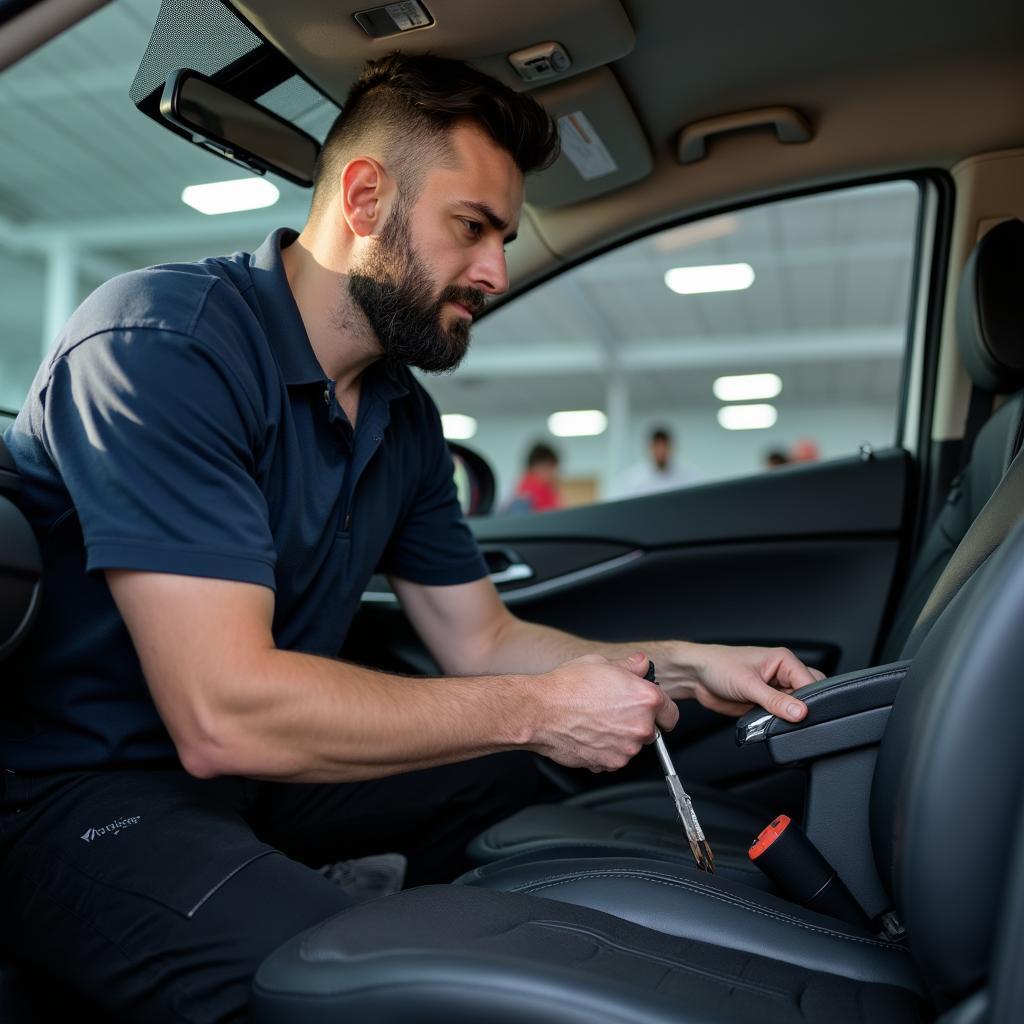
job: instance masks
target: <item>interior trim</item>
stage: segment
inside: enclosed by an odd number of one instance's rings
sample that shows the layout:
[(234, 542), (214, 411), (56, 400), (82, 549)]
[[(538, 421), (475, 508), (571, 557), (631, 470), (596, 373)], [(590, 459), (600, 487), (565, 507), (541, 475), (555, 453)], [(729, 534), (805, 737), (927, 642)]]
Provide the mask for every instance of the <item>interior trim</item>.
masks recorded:
[(43, 0), (15, 17), (0, 34), (0, 70), (4, 70), (77, 22), (107, 4), (110, 0)]
[[(580, 582), (618, 569), (643, 557), (645, 552), (637, 549), (611, 559), (531, 585), (502, 593), (502, 598), (506, 604), (514, 604), (524, 600), (559, 592)], [(399, 598), (391, 591), (366, 591), (361, 598), (364, 603), (397, 604)]]

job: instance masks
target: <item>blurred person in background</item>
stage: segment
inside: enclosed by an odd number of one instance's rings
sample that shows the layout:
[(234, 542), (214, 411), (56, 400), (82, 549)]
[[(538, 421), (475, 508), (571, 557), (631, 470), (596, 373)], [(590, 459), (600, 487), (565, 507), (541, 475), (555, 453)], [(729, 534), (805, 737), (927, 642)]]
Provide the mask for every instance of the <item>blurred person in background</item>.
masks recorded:
[(803, 438), (796, 441), (792, 446), (790, 450), (790, 462), (813, 462), (819, 460), (821, 456), (821, 452), (820, 447), (817, 442), (807, 438)]
[(537, 442), (531, 448), (527, 456), (525, 469), (517, 485), (513, 496), (504, 509), (505, 514), (521, 514), (546, 511), (561, 508), (563, 504), (558, 486), (560, 461), (558, 453), (550, 446), (543, 442)]
[(648, 446), (648, 458), (630, 468), (625, 474), (619, 487), (615, 489), (615, 494), (620, 497), (635, 496), (673, 489), (700, 482), (702, 476), (699, 472), (675, 459), (673, 438), (668, 428), (658, 426), (650, 432)]
[(791, 460), (788, 454), (783, 449), (771, 449), (764, 455), (764, 465), (766, 469), (772, 469), (789, 464)]

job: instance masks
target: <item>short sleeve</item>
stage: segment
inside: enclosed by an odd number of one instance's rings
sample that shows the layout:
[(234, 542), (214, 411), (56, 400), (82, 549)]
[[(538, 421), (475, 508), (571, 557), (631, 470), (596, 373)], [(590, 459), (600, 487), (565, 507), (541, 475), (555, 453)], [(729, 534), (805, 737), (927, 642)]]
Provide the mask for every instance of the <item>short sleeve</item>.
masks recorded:
[(254, 381), (248, 386), (208, 344), (167, 330), (135, 328), (114, 330), (89, 337), (54, 360), (43, 401), (42, 439), (68, 490), (80, 522), (87, 555), (86, 571), (118, 568), (211, 577), (274, 586), (275, 553), (266, 502), (254, 475), (260, 419)]
[(426, 449), (422, 462), (423, 470), (414, 497), (392, 536), (379, 567), (381, 572), (416, 583), (440, 586), (471, 582), (487, 575), (487, 568), (474, 537), (463, 516), (456, 492), (453, 461), (442, 431), (439, 414), (432, 401), (422, 392), (424, 401), (422, 435)]

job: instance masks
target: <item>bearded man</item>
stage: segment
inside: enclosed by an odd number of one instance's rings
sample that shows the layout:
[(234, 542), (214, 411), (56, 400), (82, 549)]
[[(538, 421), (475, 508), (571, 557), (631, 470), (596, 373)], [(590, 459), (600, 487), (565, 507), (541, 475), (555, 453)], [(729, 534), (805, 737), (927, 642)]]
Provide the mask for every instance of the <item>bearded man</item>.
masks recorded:
[[(664, 690), (643, 680), (648, 658), (633, 646), (599, 644), (518, 620), (502, 605), (456, 501), (452, 465), (434, 405), (408, 367), (441, 373), (458, 366), (483, 303), (508, 288), (505, 248), (516, 237), (525, 175), (549, 163), (558, 147), (554, 125), (539, 105), (457, 61), (393, 55), (368, 65), (323, 146), (309, 219), (302, 231), (276, 230), (257, 251), (129, 273), (103, 285), (73, 314), (6, 438), (24, 482), (22, 507), (35, 526), (45, 557), (45, 598), (33, 639), (4, 683), (1, 891), (11, 955), (70, 985), (113, 1018), (152, 1021), (244, 1021), (251, 977), (262, 958), (290, 936), (350, 905), (355, 897), (315, 867), (392, 850), (407, 857), (410, 883), (450, 879), (463, 869), (466, 840), (536, 797), (535, 755), (598, 771), (618, 769), (678, 716), (672, 697), (694, 696), (723, 711), (758, 703), (792, 720), (805, 710), (788, 692), (815, 676), (791, 654), (661, 641), (643, 646), (656, 659)], [(402, 678), (336, 660), (372, 573), (384, 572), (445, 677)]]

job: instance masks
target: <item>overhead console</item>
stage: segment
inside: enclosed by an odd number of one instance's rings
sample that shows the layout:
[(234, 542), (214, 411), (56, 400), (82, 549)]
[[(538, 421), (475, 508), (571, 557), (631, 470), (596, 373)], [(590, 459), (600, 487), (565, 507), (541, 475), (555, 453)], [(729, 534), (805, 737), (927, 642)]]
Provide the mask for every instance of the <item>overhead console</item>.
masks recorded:
[[(375, 6), (363, 0), (337, 0), (327, 5), (320, 0), (233, 0), (232, 6), (259, 33), (334, 100), (340, 103), (365, 61), (399, 49), (407, 53), (427, 53), (466, 60), (514, 88), (522, 89), (566, 79), (619, 59), (632, 51), (635, 41), (634, 31), (619, 0), (526, 0), (502, 5), (498, 17), (493, 5), (473, 0), (412, 0)], [(557, 44), (568, 59), (567, 65), (556, 57), (550, 74), (526, 80), (509, 60), (509, 55), (546, 44)], [(379, 36), (367, 30), (369, 24), (385, 26), (389, 21), (400, 30)]]

